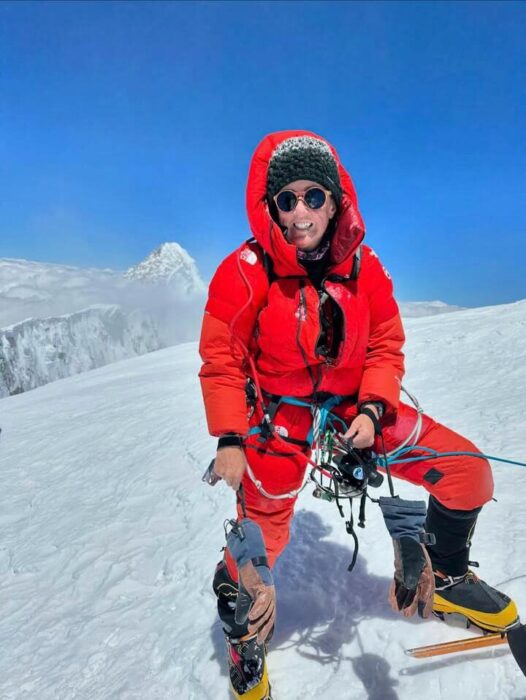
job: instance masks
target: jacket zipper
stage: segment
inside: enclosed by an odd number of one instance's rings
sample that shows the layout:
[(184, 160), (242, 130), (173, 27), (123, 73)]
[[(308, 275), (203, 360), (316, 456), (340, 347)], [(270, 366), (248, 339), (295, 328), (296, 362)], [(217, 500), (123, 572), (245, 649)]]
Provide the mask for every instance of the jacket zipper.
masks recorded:
[[(341, 306), (325, 287), (326, 277), (321, 282), (320, 288), (323, 293), (338, 307), (342, 321), (342, 330), (340, 344), (337, 355), (334, 359), (329, 359), (317, 350), (322, 333), (323, 326), (322, 319), (322, 301), (323, 295), (319, 296), (318, 315), (320, 331), (316, 340), (315, 349), (315, 354), (324, 357), (324, 361), (325, 365), (332, 367), (336, 366), (342, 355), (346, 333), (345, 315)], [(342, 281), (346, 278), (341, 278), (337, 281)]]
[(301, 344), (300, 340), (301, 324), (303, 320), (307, 318), (307, 308), (304, 287), (304, 281), (300, 279), (299, 286), (299, 290), (300, 302), (298, 310), (298, 323), (296, 337), (296, 343), (299, 349), (313, 386), (313, 393), (314, 395), (321, 380), (321, 373), (316, 381), (311, 367), (306, 356), (305, 351)]

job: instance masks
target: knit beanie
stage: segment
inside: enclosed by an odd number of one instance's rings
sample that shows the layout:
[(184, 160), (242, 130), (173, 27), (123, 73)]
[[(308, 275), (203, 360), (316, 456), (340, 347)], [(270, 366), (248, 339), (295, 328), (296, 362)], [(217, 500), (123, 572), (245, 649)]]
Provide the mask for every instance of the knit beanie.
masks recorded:
[(311, 180), (323, 186), (332, 193), (336, 206), (340, 206), (342, 191), (337, 165), (334, 157), (328, 145), (320, 139), (310, 136), (300, 136), (287, 139), (278, 145), (272, 154), (268, 167), (267, 178), (267, 196), (270, 201), (285, 186), (297, 180)]

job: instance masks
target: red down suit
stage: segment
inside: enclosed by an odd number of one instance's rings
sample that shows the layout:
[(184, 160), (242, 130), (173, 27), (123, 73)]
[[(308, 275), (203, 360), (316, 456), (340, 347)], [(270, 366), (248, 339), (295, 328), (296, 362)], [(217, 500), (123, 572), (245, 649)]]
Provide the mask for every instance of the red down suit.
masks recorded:
[[(262, 419), (257, 409), (249, 418), (245, 389), (247, 377), (256, 372), (261, 389), (271, 395), (301, 397), (337, 394), (346, 397), (336, 411), (350, 424), (360, 404), (368, 400), (383, 402), (386, 410), (382, 420), (384, 440), (388, 452), (401, 444), (412, 430), (418, 417), (415, 409), (399, 401), (404, 368), (404, 332), (390, 277), (373, 250), (362, 243), (365, 232), (353, 183), (330, 144), (339, 169), (343, 196), (331, 242), (330, 261), (324, 280), (324, 301), (298, 260), (295, 246), (288, 243), (279, 226), (271, 218), (266, 201), (267, 168), (271, 155), (280, 142), (293, 136), (316, 135), (306, 131), (285, 131), (268, 135), (256, 149), (249, 171), (246, 200), (249, 223), (254, 238), (244, 243), (221, 263), (210, 284), (200, 340), (200, 353), (203, 360), (200, 376), (209, 431), (215, 437), (227, 432), (245, 435)], [(481, 506), (492, 497), (493, 484), (489, 463), (478, 457), (447, 457), (391, 467), (395, 476), (423, 486), (449, 509), (469, 510)], [(287, 450), (283, 442), (274, 436), (262, 443), (253, 435), (246, 438), (246, 457), (255, 476), (270, 494), (284, 494), (299, 487), (305, 475), (307, 447), (301, 455), (296, 445)], [(287, 543), (295, 498), (276, 500), (264, 497), (245, 473), (243, 481), (248, 515), (261, 525), (271, 566)], [(445, 452), (460, 451), (479, 452), (471, 442), (424, 414), (417, 444)], [(304, 441), (312, 425), (309, 408), (280, 403), (273, 421), (281, 435)], [(319, 350), (319, 340), (327, 304), (337, 306), (340, 323), (337, 351), (329, 358)], [(235, 577), (233, 562), (226, 556), (230, 574)], [(264, 251), (272, 263), (272, 275), (264, 260)]]

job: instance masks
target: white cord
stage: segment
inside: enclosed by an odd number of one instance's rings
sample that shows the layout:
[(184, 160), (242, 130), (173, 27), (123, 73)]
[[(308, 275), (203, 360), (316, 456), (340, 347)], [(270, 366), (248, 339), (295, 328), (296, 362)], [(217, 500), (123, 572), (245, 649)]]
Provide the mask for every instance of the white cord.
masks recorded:
[(417, 411), (417, 419), (412, 431), (410, 433), (402, 443), (392, 450), (387, 453), (388, 458), (390, 456), (407, 445), (413, 443), (417, 444), (422, 430), (422, 419), (423, 409), (414, 395), (412, 395), (402, 384), (401, 390), (407, 395), (414, 405)]
[(284, 499), (291, 498), (296, 498), (306, 486), (308, 482), (308, 479), (305, 479), (305, 481), (301, 487), (295, 490), (282, 494), (271, 494), (265, 490), (263, 486), (261, 481), (256, 478), (250, 466), (247, 461), (247, 472), (249, 477), (256, 487), (261, 494), (267, 498), (274, 500)]

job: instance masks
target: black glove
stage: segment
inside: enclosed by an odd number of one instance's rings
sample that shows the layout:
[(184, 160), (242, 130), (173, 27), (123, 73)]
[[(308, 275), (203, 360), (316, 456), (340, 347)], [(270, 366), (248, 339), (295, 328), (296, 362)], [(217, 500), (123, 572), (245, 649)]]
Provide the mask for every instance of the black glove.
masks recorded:
[[(406, 617), (412, 616), (417, 610), (422, 617), (427, 617), (431, 614), (435, 587), (431, 561), (423, 543), (425, 539), (424, 526), (426, 514), (426, 506), (424, 501), (409, 501), (394, 497), (380, 497), (380, 504), (386, 525), (393, 540), (395, 558), (394, 563), (395, 568), (394, 579), (389, 592), (389, 601), (393, 610), (402, 612)], [(426, 540), (430, 541), (432, 537), (428, 536)]]
[(435, 589), (434, 578), (430, 559), (424, 546), (413, 539), (408, 537), (404, 537), (393, 541), (395, 556), (394, 564), (395, 568), (394, 577), (389, 593), (389, 601), (393, 610), (402, 612), (407, 617), (412, 616), (417, 610), (422, 617), (427, 617), (431, 614)]

